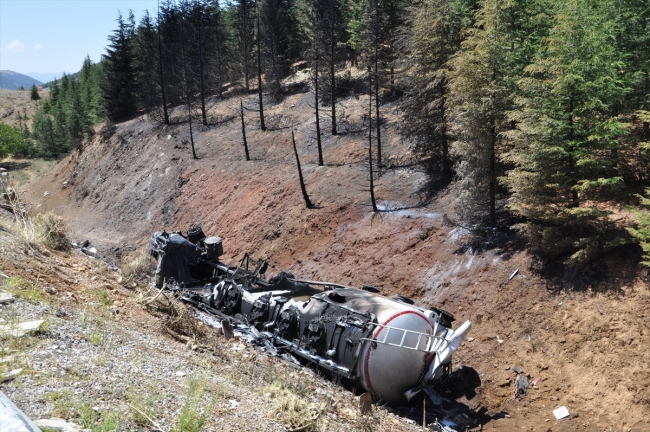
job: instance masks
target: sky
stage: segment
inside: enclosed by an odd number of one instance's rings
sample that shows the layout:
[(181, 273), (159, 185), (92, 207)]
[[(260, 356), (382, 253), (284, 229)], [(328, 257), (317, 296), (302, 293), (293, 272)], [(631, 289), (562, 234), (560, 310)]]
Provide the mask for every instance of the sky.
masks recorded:
[[(117, 26), (118, 9), (127, 18), (129, 9), (133, 10), (137, 23), (147, 8), (154, 15), (157, 8), (157, 0), (0, 0), (0, 70), (10, 70), (30, 76), (44, 82), (52, 79), (54, 75), (60, 77), (63, 72), (73, 73), (79, 70), (87, 54), (93, 62), (99, 61), (108, 43), (107, 37)], [(40, 76), (33, 74), (49, 74)]]

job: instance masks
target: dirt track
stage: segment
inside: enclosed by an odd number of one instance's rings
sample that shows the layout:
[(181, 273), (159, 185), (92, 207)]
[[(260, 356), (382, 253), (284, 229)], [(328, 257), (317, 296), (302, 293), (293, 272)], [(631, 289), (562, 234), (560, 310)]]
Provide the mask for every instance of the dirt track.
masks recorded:
[[(363, 282), (379, 287), (385, 295), (399, 293), (412, 297), (422, 305), (441, 307), (453, 313), (459, 323), (468, 318), (475, 322), (470, 337), (454, 358), (455, 369), (462, 371), (464, 395), (452, 390), (450, 405), (466, 405), (465, 412), (486, 430), (588, 430), (650, 430), (650, 327), (648, 323), (650, 292), (632, 253), (624, 250), (579, 273), (581, 291), (567, 290), (535, 274), (536, 265), (525, 250), (509, 251), (495, 247), (476, 254), (466, 250), (463, 230), (444, 223), (452, 197), (442, 194), (428, 203), (424, 193), (427, 177), (411, 165), (410, 153), (394, 129), (399, 120), (395, 106), (387, 106), (383, 153), (389, 169), (383, 171), (375, 191), (384, 210), (375, 216), (370, 211), (367, 189), (367, 140), (361, 119), (366, 101), (350, 97), (341, 102), (343, 133), (337, 137), (323, 134), (325, 166), (318, 167), (310, 93), (296, 93), (265, 110), (272, 130), (260, 132), (254, 112), (249, 112), (248, 140), (253, 161), (245, 162), (239, 123), (234, 122), (215, 127), (199, 127), (195, 137), (199, 160), (192, 160), (186, 125), (159, 127), (141, 117), (119, 125), (107, 140), (100, 135), (43, 177), (23, 187), (22, 194), (40, 210), (51, 210), (69, 220), (75, 240), (90, 239), (104, 253), (115, 256), (143, 246), (153, 230), (185, 230), (192, 224), (201, 224), (205, 232), (224, 237), (225, 262), (239, 261), (245, 251), (269, 260), (275, 271), (288, 270), (302, 278), (330, 280), (360, 286)], [(303, 204), (290, 145), (290, 126), (294, 124), (308, 191), (317, 208), (308, 211)], [(524, 399), (512, 400), (513, 366), (518, 365), (541, 382)], [(231, 114), (237, 99), (210, 102), (212, 116)], [(565, 404), (572, 417), (557, 422), (551, 411)]]

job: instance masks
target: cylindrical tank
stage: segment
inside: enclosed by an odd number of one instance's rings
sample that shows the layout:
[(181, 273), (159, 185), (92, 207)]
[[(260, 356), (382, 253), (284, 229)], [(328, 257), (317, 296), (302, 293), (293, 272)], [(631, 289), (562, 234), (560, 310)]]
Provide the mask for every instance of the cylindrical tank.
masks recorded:
[(363, 346), (358, 360), (359, 379), (362, 385), (372, 393), (376, 399), (381, 400), (389, 404), (397, 404), (406, 402), (405, 392), (416, 386), (429, 367), (434, 356), (424, 351), (431, 338), (425, 336), (433, 334), (433, 326), (427, 317), (415, 308), (376, 296), (377, 301), (384, 303), (376, 316), (379, 324), (373, 332), (373, 337), (377, 342), (366, 341)]

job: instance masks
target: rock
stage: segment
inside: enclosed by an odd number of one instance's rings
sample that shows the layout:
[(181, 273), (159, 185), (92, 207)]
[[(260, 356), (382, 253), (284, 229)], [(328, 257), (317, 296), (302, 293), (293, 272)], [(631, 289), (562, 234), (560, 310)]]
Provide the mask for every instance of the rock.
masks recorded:
[(513, 371), (518, 374), (522, 373), (523, 369), (519, 366), (514, 366)]
[(91, 430), (83, 429), (77, 425), (59, 418), (52, 418), (48, 419), (39, 419), (34, 422), (39, 428), (62, 432), (88, 432)]
[(14, 296), (6, 291), (0, 290), (0, 304), (5, 304), (12, 303), (14, 300)]
[(371, 412), (372, 408), (372, 398), (371, 394), (366, 392), (361, 395), (359, 399), (359, 406), (360, 412), (363, 416), (364, 415)]
[(46, 197), (49, 195), (49, 192), (45, 191), (47, 192), (44, 192), (43, 196)]
[(239, 403), (237, 401), (233, 400), (229, 400), (229, 402), (231, 406), (232, 410), (233, 409), (237, 408)]
[(27, 321), (16, 324), (8, 324), (0, 325), (0, 337), (21, 337), (31, 332), (37, 331), (40, 327), (43, 324), (44, 320), (35, 320), (31, 321)]
[(53, 295), (57, 293), (57, 292), (56, 288), (52, 287), (48, 287), (46, 290), (47, 293)]
[(472, 342), (476, 339), (474, 337), (470, 337), (468, 338), (467, 339), (468, 342)]
[(2, 376), (0, 382), (6, 382), (11, 381), (16, 378), (15, 377), (21, 373), (23, 369), (19, 368), (20, 369), (16, 369), (9, 371), (6, 375)]

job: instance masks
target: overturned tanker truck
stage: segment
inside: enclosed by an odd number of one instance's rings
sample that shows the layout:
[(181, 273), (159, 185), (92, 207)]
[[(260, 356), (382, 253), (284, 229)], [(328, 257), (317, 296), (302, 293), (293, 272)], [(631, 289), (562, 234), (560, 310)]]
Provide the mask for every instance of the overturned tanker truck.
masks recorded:
[(452, 355), (462, 342), (471, 325), (468, 320), (455, 330), (451, 329), (452, 315), (438, 308), (426, 309), (416, 306), (409, 299), (399, 296), (389, 298), (378, 295), (379, 289), (365, 285), (360, 289), (335, 283), (298, 280), (285, 271), (270, 279), (262, 278), (269, 264), (259, 260), (253, 268), (249, 268), (253, 261), (246, 254), (238, 266), (232, 267), (219, 261), (224, 251), (220, 237), (206, 237), (200, 228), (191, 228), (185, 236), (178, 232), (157, 232), (150, 238), (150, 253), (157, 261), (155, 277), (157, 285), (176, 292), (181, 299), (215, 316), (226, 324), (247, 325), (258, 338), (264, 338), (278, 349), (283, 349), (340, 377), (351, 386), (368, 390), (376, 400), (400, 405), (425, 388), (434, 388), (445, 382), (450, 372)]

